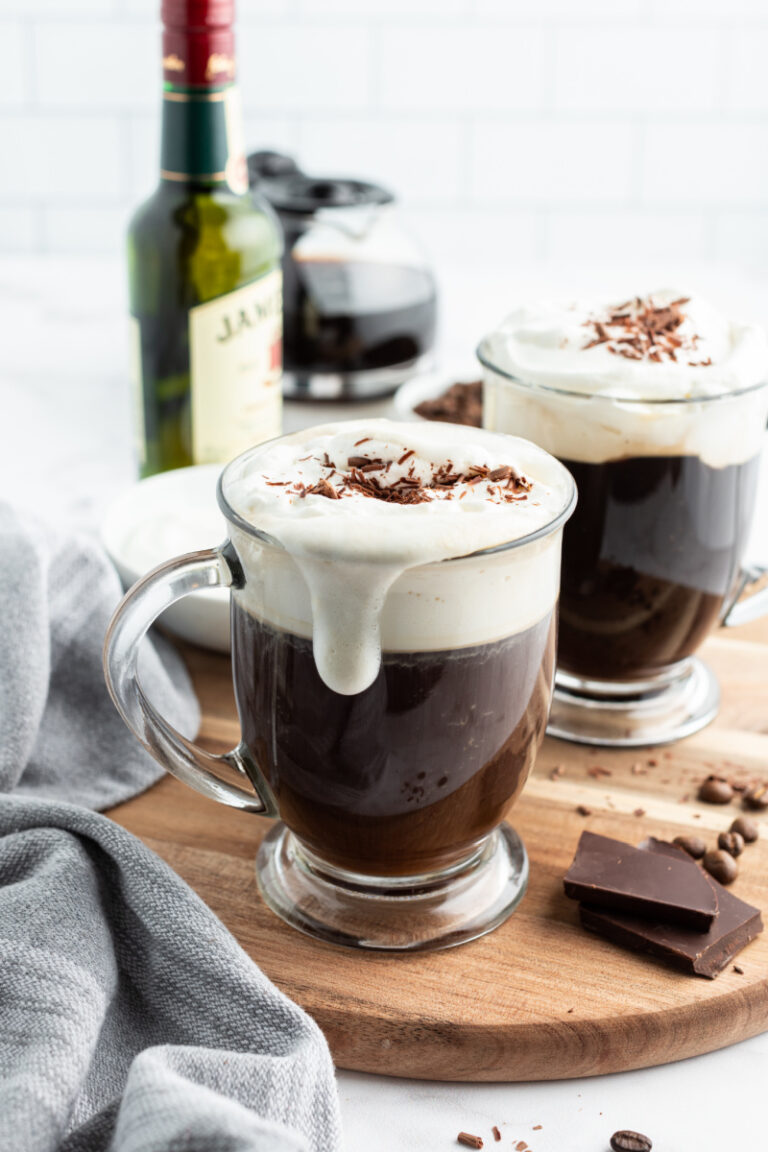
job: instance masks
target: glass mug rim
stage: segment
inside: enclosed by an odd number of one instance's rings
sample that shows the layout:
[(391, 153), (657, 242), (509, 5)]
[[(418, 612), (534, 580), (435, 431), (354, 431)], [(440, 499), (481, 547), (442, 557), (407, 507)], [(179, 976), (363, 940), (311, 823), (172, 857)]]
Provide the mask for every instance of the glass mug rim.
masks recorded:
[[(505, 542), (469, 553), (465, 553), (430, 563), (449, 564), (461, 561), (515, 550), (545, 538), (557, 531), (567, 522), (576, 506), (578, 495), (575, 481), (569, 470), (558, 461), (568, 480), (567, 493), (562, 507), (552, 519), (532, 532)], [(255, 456), (270, 445), (295, 434), (287, 433), (263, 442), (249, 448), (229, 462), (220, 473), (216, 487), (217, 503), (227, 522), (254, 539), (281, 550), (285, 550), (277, 539), (244, 518), (232, 505), (224, 491), (231, 472), (238, 465), (242, 465), (250, 456)]]
[(642, 406), (664, 407), (708, 404), (742, 397), (768, 388), (768, 378), (747, 387), (700, 396), (656, 397), (628, 397), (609, 392), (590, 393), (576, 391), (534, 381), (529, 381), (506, 370), (496, 363), (485, 350), (489, 337), (485, 336), (476, 347), (476, 357), (483, 367), (501, 377), (507, 382), (526, 389), (582, 401), (604, 400), (616, 402), (629, 407)]

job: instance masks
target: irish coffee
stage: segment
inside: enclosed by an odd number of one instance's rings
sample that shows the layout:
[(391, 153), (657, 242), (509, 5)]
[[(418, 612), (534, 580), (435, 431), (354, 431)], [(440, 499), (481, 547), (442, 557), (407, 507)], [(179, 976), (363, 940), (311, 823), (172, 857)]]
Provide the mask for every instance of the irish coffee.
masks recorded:
[(239, 514), (268, 535), (234, 532), (231, 540), (250, 579), (232, 595), (233, 670), (244, 740), (270, 783), (283, 820), (305, 848), (336, 869), (381, 877), (431, 874), (463, 860), (497, 827), (524, 784), (545, 729), (552, 692), (561, 532), (545, 530), (556, 515), (565, 515), (573, 496), (573, 482), (561, 465), (531, 445), (476, 429), (447, 426), (352, 422), (299, 434), (264, 448), (262, 464), (231, 483)]
[(516, 311), (482, 343), (477, 353), (484, 367), (484, 423), (490, 428), (527, 436), (558, 457), (574, 475), (579, 493), (576, 513), (564, 531), (557, 686), (549, 731), (588, 743), (638, 745), (664, 742), (696, 731), (716, 715), (720, 691), (712, 673), (692, 656), (728, 608), (742, 577), (744, 553), (755, 506), (758, 464), (768, 412), (768, 341), (759, 326), (728, 320), (701, 299), (666, 290), (613, 305), (544, 303)]
[(531, 437), (564, 462), (576, 480), (579, 496), (577, 511), (565, 530), (560, 618), (559, 667), (588, 679), (623, 681), (647, 678), (690, 657), (717, 622), (739, 571), (754, 508), (759, 457), (768, 406), (768, 390), (761, 386), (768, 367), (765, 333), (753, 325), (730, 322), (703, 301), (673, 292), (660, 292), (612, 306), (546, 303), (517, 311), (480, 346), (485, 369), (484, 417), (486, 426)]
[[(106, 644), (108, 683), (123, 716), (147, 748), (173, 772), (211, 798), (269, 817), (280, 816), (260, 842), (255, 869), (261, 896), (285, 922), (324, 941), (358, 948), (409, 951), (454, 946), (491, 931), (511, 914), (525, 893), (529, 865), (522, 839), (503, 819), (523, 787), (545, 731), (552, 692), (562, 529), (576, 502), (573, 479), (559, 462), (532, 443), (476, 428), (377, 420), (322, 426), (258, 445), (229, 464), (219, 479), (218, 498), (229, 534), (223, 546), (181, 557), (155, 570), (125, 598), (111, 624)], [(199, 587), (230, 588), (233, 679), (243, 738), (229, 753), (217, 757), (184, 739), (148, 705), (136, 682), (139, 641), (162, 607)]]

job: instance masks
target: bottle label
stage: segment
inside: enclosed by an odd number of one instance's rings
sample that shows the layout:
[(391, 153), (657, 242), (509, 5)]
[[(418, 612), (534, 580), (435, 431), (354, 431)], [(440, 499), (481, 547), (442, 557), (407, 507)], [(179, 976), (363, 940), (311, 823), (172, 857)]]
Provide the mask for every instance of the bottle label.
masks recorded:
[(193, 455), (196, 463), (225, 462), (255, 444), (280, 434), (282, 419), (281, 373), (282, 369), (282, 273), (275, 269), (261, 278), (225, 295), (192, 308), (189, 313), (190, 365)]

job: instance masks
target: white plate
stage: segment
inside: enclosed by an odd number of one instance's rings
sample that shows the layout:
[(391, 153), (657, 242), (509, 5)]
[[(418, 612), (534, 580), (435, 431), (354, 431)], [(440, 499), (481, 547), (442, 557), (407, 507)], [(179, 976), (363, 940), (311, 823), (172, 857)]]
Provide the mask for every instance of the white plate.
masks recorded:
[(478, 380), (481, 375), (480, 364), (473, 365), (465, 361), (451, 369), (444, 369), (437, 372), (424, 373), (411, 378), (398, 389), (394, 397), (394, 406), (397, 419), (407, 421), (417, 421), (425, 419), (413, 410), (423, 401), (433, 399), (442, 394), (454, 383), (466, 383)]
[[(162, 473), (138, 482), (115, 500), (107, 511), (100, 529), (102, 543), (117, 569), (126, 589), (157, 565), (185, 553), (218, 545), (227, 537), (226, 524), (216, 502), (216, 487), (221, 465), (201, 465)], [(229, 590), (221, 588), (194, 592), (167, 609), (160, 619), (164, 629), (183, 639), (220, 652), (230, 651)]]

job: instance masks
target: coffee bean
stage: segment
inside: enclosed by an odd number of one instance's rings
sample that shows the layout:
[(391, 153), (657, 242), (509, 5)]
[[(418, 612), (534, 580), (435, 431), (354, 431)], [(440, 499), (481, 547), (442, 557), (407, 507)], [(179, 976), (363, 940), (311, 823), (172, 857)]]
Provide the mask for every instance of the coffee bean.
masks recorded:
[(720, 833), (718, 837), (718, 847), (728, 853), (733, 857), (739, 857), (744, 849), (745, 843), (744, 838), (737, 832), (730, 831)]
[(614, 1133), (610, 1139), (610, 1146), (613, 1152), (651, 1152), (652, 1146), (652, 1142), (650, 1138), (640, 1133), (628, 1130), (622, 1130)]
[(684, 850), (686, 853), (695, 859), (701, 859), (704, 855), (706, 851), (706, 842), (701, 838), (694, 835), (682, 835), (674, 838), (673, 843)]
[(725, 885), (731, 884), (738, 874), (738, 866), (734, 857), (724, 850), (711, 850), (706, 852), (703, 861), (703, 866), (716, 880)]
[(717, 804), (724, 804), (728, 803), (732, 800), (734, 793), (732, 788), (729, 782), (723, 778), (711, 774), (700, 786), (698, 794), (699, 799), (708, 803)]
[(740, 816), (733, 821), (730, 827), (730, 831), (740, 834), (747, 844), (755, 842), (759, 836), (759, 829), (758, 825), (753, 819), (744, 816)]
[(754, 810), (762, 811), (768, 808), (768, 785), (762, 784), (758, 785), (754, 785), (746, 790), (743, 796), (743, 803), (745, 807)]

